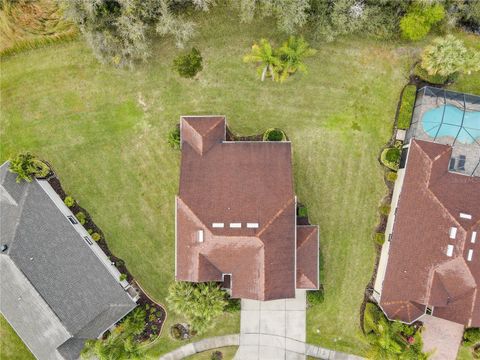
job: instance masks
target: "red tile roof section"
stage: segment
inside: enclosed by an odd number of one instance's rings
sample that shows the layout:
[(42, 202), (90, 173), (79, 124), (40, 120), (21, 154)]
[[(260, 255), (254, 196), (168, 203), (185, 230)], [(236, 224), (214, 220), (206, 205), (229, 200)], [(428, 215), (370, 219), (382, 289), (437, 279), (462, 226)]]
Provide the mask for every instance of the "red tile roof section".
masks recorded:
[[(232, 297), (265, 300), (295, 297), (295, 252), (296, 208), (292, 174), (291, 147), (290, 142), (227, 142), (225, 138), (226, 123), (224, 117), (182, 117), (181, 122), (182, 154), (179, 193), (177, 198), (176, 251), (176, 279), (195, 282), (206, 281), (222, 281), (222, 274), (231, 274)], [(203, 243), (198, 241), (198, 230), (203, 230)], [(241, 228), (231, 228), (230, 223), (241, 223)], [(259, 224), (257, 228), (247, 228), (247, 223)], [(223, 223), (223, 228), (213, 227), (212, 223)], [(316, 262), (312, 267), (319, 267)]]
[[(303, 226), (297, 226), (297, 288), (304, 289), (316, 289), (319, 287), (318, 278), (319, 276), (318, 271), (319, 241), (318, 226), (305, 225)], [(315, 268), (312, 264), (318, 264)]]
[[(389, 318), (411, 323), (423, 314), (426, 306), (433, 307), (433, 315), (469, 326), (480, 326), (480, 303), (477, 297), (477, 282), (480, 278), (480, 178), (466, 176), (449, 172), (448, 168), (452, 150), (450, 146), (417, 140), (413, 140), (410, 145), (403, 186), (397, 209), (385, 278), (383, 284), (380, 304)], [(456, 239), (451, 239), (449, 233), (451, 227), (457, 227)], [(447, 245), (453, 245), (453, 257), (447, 256)], [(459, 213), (465, 213), (473, 216), (470, 220), (461, 218)], [(470, 242), (474, 231), (478, 233), (476, 243)], [(467, 260), (469, 250), (473, 250), (472, 262)]]

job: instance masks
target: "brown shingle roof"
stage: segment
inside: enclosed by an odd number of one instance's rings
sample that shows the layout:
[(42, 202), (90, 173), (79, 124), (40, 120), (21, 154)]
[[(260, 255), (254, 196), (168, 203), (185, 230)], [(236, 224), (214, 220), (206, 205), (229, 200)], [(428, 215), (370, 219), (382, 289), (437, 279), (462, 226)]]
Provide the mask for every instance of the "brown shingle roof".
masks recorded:
[[(181, 117), (182, 154), (179, 193), (176, 202), (177, 209), (176, 232), (176, 279), (195, 282), (206, 281), (221, 281), (223, 274), (231, 274), (231, 288), (233, 297), (265, 300), (295, 296), (295, 253), (296, 207), (292, 176), (291, 147), (290, 142), (227, 142), (225, 137), (226, 123), (224, 117)], [(319, 264), (315, 261), (311, 266), (315, 270)], [(199, 236), (203, 238), (203, 242), (199, 242)]]
[[(412, 322), (425, 312), (421, 309), (427, 306), (434, 307), (433, 315), (470, 326), (480, 326), (479, 303), (476, 296), (477, 283), (480, 279), (480, 235), (475, 243), (470, 242), (474, 231), (480, 233), (480, 178), (466, 176), (449, 172), (448, 165), (452, 150), (450, 146), (417, 140), (413, 140), (410, 145), (404, 181), (396, 213), (386, 273), (384, 280), (380, 303), (389, 318)], [(451, 239), (449, 233), (452, 226), (457, 228), (456, 239)], [(448, 245), (453, 245), (453, 253), (451, 257), (447, 256)], [(471, 219), (460, 218), (460, 212), (471, 215)], [(469, 250), (473, 251), (472, 261), (467, 261)]]
[(297, 288), (308, 289), (317, 289), (319, 285), (318, 265), (316, 268), (310, 265), (318, 262), (319, 249), (318, 230), (318, 226), (305, 225), (303, 226), (297, 226)]

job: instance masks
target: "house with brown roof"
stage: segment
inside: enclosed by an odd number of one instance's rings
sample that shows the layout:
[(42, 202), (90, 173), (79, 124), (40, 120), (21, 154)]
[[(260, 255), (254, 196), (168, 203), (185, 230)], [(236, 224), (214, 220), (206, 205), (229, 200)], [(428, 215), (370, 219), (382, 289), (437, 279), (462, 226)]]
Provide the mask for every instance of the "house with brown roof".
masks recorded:
[(295, 297), (295, 289), (319, 289), (319, 235), (317, 226), (297, 224), (297, 203), (294, 191), (292, 171), (292, 150), (290, 141), (275, 142), (257, 141), (227, 141), (227, 124), (224, 116), (185, 116), (180, 118), (181, 150), (181, 166), (179, 192), (176, 198), (176, 249), (175, 270), (176, 280), (194, 282), (219, 281), (230, 289), (232, 297), (261, 300), (269, 300)]
[(480, 282), (480, 178), (476, 176), (469, 176), (451, 170), (450, 165), (454, 149), (451, 145), (416, 139), (412, 139), (404, 149), (405, 159), (404, 168), (399, 170), (397, 185), (401, 183), (401, 190), (396, 186), (392, 203), (392, 211), (387, 228), (388, 241), (384, 244), (375, 286), (377, 300), (389, 319), (411, 323), (428, 314), (469, 327), (480, 327), (480, 296), (478, 286)]

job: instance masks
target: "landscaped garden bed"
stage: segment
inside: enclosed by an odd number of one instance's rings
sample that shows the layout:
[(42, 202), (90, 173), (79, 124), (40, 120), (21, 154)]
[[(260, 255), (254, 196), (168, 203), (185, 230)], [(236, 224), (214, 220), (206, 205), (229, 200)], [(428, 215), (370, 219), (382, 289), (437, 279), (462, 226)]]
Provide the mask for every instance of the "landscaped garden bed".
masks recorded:
[(137, 291), (139, 298), (137, 301), (138, 307), (145, 310), (145, 325), (143, 331), (135, 336), (136, 341), (140, 342), (151, 341), (159, 335), (162, 329), (166, 316), (166, 312), (163, 306), (152, 300), (143, 290), (134, 279), (133, 275), (128, 270), (124, 261), (116, 256), (110, 251), (103, 232), (93, 221), (89, 213), (75, 201), (72, 197), (68, 196), (62, 187), (60, 181), (53, 171), (47, 180), (50, 185), (74, 214), (80, 222), (115, 266), (121, 274), (121, 280), (125, 280), (129, 282), (132, 287)]

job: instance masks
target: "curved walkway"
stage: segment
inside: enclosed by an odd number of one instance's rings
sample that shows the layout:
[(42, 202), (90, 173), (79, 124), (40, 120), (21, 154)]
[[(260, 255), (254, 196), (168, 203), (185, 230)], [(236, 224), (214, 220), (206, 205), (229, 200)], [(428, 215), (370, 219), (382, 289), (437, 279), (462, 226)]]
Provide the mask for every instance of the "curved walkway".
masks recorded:
[[(221, 347), (230, 346), (240, 346), (240, 334), (232, 334), (228, 335), (208, 338), (192, 343), (187, 344), (175, 350), (160, 357), (159, 360), (180, 360), (197, 353), (210, 350)], [(364, 358), (353, 355), (347, 354), (300, 342), (292, 343), (291, 352), (301, 355), (307, 355), (318, 359), (329, 360), (359, 360)]]

